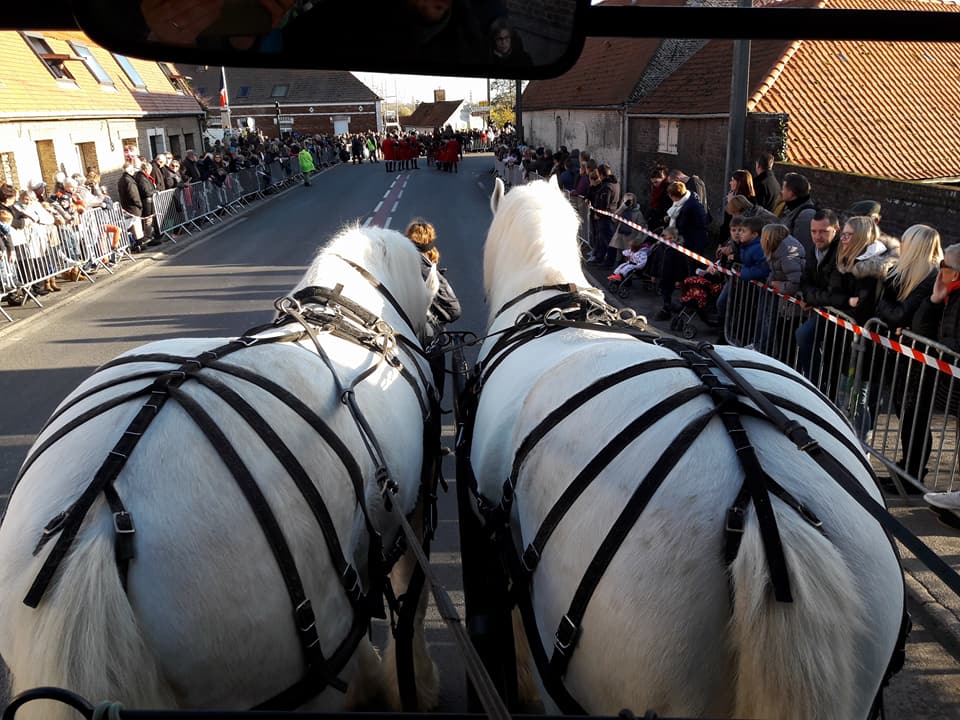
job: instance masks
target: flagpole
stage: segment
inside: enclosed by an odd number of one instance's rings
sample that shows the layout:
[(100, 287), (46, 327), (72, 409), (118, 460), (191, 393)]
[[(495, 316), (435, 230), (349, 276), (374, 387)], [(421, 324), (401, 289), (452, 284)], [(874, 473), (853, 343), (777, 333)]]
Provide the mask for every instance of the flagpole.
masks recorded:
[(231, 115), (229, 103), (229, 96), (225, 70), (225, 66), (221, 66), (221, 77), (222, 85), (220, 101), (223, 109), (222, 127), (226, 130), (231, 131), (232, 136), (232, 128)]

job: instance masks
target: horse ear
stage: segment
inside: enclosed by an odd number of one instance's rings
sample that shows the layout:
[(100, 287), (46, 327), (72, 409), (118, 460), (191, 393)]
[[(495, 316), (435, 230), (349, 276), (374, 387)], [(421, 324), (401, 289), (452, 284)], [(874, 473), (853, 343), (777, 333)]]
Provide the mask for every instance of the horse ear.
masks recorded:
[(559, 191), (560, 189), (558, 181), (558, 177), (557, 174), (552, 174), (548, 180), (551, 187)]
[(495, 216), (499, 205), (505, 194), (505, 187), (502, 179), (497, 178), (495, 182), (495, 186), (490, 202), (491, 211)]

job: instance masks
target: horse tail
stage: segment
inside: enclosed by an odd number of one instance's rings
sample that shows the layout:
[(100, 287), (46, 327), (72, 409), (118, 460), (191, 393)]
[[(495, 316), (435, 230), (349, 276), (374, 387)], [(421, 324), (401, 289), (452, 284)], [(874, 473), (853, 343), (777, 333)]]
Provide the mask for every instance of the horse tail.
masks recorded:
[(838, 551), (825, 536), (791, 513), (777, 513), (793, 598), (793, 603), (779, 602), (774, 598), (758, 523), (748, 522), (738, 555), (731, 567), (734, 597), (731, 630), (737, 668), (733, 717), (760, 717), (796, 720), (811, 718), (844, 720), (865, 715), (856, 705), (857, 640), (866, 625), (866, 606), (853, 581), (853, 574)]
[[(168, 684), (156, 658), (149, 648), (121, 582), (114, 556), (113, 540), (108, 534), (92, 532), (75, 540), (75, 546), (62, 562), (56, 578), (36, 610), (19, 603), (5, 609), (12, 612), (4, 617), (4, 622), (14, 623), (18, 629), (10, 656), (5, 657), (11, 669), (14, 693), (41, 686), (61, 687), (77, 693), (95, 704), (107, 700), (122, 702), (125, 706), (140, 709), (177, 707), (174, 693)], [(58, 703), (35, 701), (26, 705), (18, 713), (18, 719), (72, 720), (77, 716), (74, 711)], [(36, 576), (37, 562), (24, 575), (28, 584)], [(24, 597), (26, 587), (16, 597)]]

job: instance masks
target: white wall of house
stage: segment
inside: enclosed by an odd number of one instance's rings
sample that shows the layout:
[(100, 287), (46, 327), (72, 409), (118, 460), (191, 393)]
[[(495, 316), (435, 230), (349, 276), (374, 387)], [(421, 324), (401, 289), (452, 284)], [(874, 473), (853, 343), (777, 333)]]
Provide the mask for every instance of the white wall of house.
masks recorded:
[(136, 139), (142, 155), (150, 156), (149, 135), (162, 136), (165, 151), (171, 150), (171, 137), (178, 138), (181, 156), (187, 150), (186, 143), (191, 139), (199, 145), (201, 128), (196, 117), (182, 117), (147, 120), (121, 119), (77, 119), (61, 121), (28, 121), (0, 123), (0, 153), (12, 153), (18, 186), (25, 189), (29, 183), (45, 179), (49, 184), (53, 178), (42, 175), (40, 152), (47, 153), (47, 167), (55, 162), (57, 169), (69, 175), (78, 172), (85, 175), (86, 169), (80, 146), (95, 153), (96, 163), (104, 183), (112, 191), (123, 164), (123, 146), (125, 140)]
[(524, 134), (528, 145), (536, 147), (542, 146), (554, 151), (562, 144), (569, 150), (576, 148), (590, 152), (592, 158), (611, 167), (618, 178), (623, 177), (622, 156), (622, 116), (618, 110), (538, 110), (523, 112)]
[(45, 141), (51, 141), (57, 167), (69, 175), (76, 172), (85, 173), (78, 145), (82, 143), (93, 143), (99, 168), (102, 176), (119, 171), (123, 163), (123, 138), (138, 138), (137, 123), (131, 119), (92, 120), (77, 119), (65, 121), (33, 121), (0, 123), (0, 153), (12, 153), (16, 164), (16, 178), (21, 188), (26, 188), (28, 183), (42, 179), (40, 155), (41, 148), (45, 151), (51, 147)]

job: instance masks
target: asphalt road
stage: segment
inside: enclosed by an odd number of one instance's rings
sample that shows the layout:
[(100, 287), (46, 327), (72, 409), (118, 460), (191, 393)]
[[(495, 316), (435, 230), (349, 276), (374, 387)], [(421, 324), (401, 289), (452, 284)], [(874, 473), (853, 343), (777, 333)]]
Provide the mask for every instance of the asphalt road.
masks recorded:
[[(62, 306), (40, 315), (33, 309), (16, 309), (12, 314), (32, 318), (15, 332), (0, 336), (0, 507), (4, 506), (17, 471), (35, 434), (60, 400), (97, 366), (124, 350), (159, 338), (236, 334), (271, 317), (273, 300), (292, 288), (317, 248), (345, 223), (375, 221), (402, 230), (411, 218), (422, 216), (437, 227), (441, 263), (462, 302), (465, 314), (451, 329), (483, 330), (486, 318), (482, 287), (482, 247), (489, 218), (488, 198), (492, 185), (490, 156), (477, 156), (462, 162), (459, 174), (440, 173), (421, 162), (421, 170), (387, 175), (382, 165), (338, 166), (316, 178), (310, 188), (294, 187), (281, 197), (259, 204), (224, 228), (211, 230), (172, 249), (172, 258), (127, 270), (73, 301), (55, 298)], [(918, 621), (910, 640), (907, 668), (895, 678), (887, 697), (887, 718), (960, 718), (960, 663)], [(428, 638), (441, 673), (441, 709), (463, 712), (466, 706), (462, 667), (450, 636), (432, 605), (427, 621)], [(463, 613), (454, 492), (441, 498), (441, 524), (432, 557), (439, 576)], [(451, 421), (447, 420), (445, 444), (452, 445)], [(448, 457), (444, 474), (453, 483), (452, 464)], [(7, 696), (0, 690), (0, 708)]]

